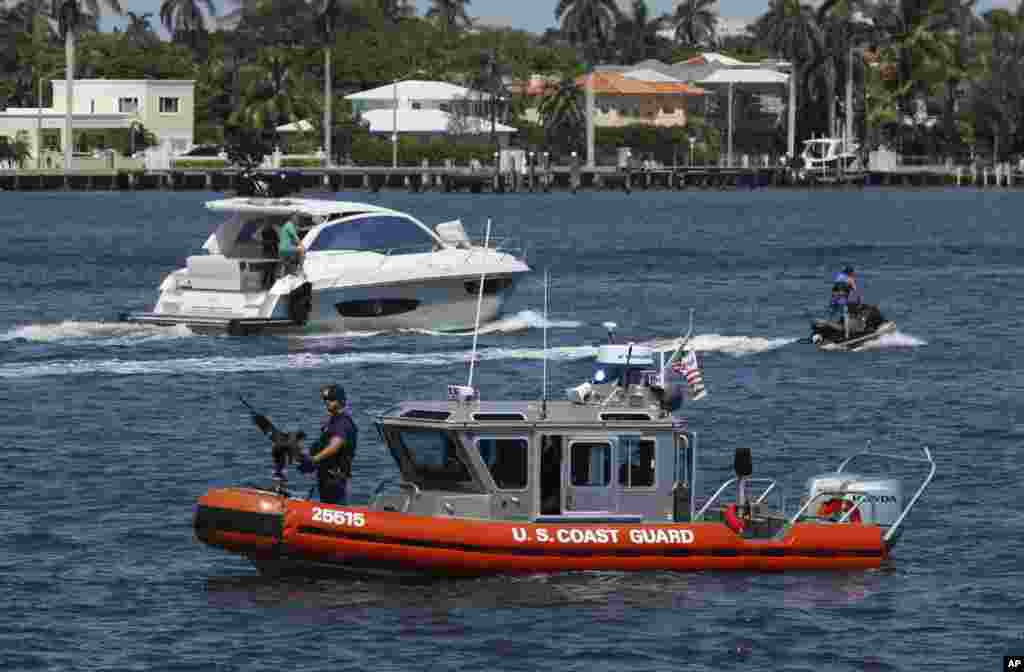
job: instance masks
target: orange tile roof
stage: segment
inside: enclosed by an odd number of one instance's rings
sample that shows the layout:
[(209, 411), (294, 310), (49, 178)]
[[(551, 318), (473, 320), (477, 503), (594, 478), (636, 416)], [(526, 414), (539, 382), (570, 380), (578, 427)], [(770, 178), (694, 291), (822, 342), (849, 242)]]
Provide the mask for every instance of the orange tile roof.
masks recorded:
[[(679, 82), (661, 82), (645, 81), (628, 78), (617, 72), (595, 72), (594, 77), (594, 89), (596, 94), (605, 95), (693, 95), (697, 96), (707, 94), (704, 89)], [(513, 93), (530, 96), (543, 96), (550, 90), (557, 88), (557, 81), (534, 80), (515, 82), (509, 87)], [(586, 75), (581, 75), (574, 80), (581, 89), (586, 85)]]
[[(703, 95), (707, 92), (703, 89), (680, 82), (651, 82), (628, 78), (617, 72), (596, 72), (593, 76), (594, 89), (596, 94), (612, 95), (639, 95), (662, 94)], [(576, 84), (582, 88), (586, 83), (586, 76), (576, 77)]]

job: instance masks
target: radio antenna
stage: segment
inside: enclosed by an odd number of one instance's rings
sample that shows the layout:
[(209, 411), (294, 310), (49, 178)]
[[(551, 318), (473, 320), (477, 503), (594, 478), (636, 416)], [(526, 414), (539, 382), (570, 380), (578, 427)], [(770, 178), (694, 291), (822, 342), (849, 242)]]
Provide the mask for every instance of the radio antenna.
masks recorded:
[[(485, 270), (481, 272), (478, 295), (474, 332), (467, 387), (472, 388), (474, 368), (476, 360), (480, 318), (486, 271), (486, 257), (484, 266)], [(487, 222), (484, 247), (485, 251), (489, 249), (489, 241), (491, 226), (491, 219), (489, 218)]]
[(548, 320), (548, 296), (549, 280), (548, 269), (546, 266), (544, 276), (544, 303), (543, 326), (543, 362), (542, 395), (541, 417), (546, 419), (547, 411), (547, 356), (548, 344), (547, 340)]

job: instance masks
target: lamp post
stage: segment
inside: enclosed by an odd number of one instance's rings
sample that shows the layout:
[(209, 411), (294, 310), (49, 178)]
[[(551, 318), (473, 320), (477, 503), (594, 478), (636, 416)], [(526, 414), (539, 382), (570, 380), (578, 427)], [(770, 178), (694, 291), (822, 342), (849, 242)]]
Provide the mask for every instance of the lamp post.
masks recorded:
[(694, 150), (696, 138), (694, 135), (688, 136), (689, 146), (689, 166), (692, 168), (694, 164)]
[(397, 168), (398, 134), (398, 106), (397, 87), (398, 79), (396, 78), (393, 82), (393, 130), (391, 138), (392, 144), (392, 167)]

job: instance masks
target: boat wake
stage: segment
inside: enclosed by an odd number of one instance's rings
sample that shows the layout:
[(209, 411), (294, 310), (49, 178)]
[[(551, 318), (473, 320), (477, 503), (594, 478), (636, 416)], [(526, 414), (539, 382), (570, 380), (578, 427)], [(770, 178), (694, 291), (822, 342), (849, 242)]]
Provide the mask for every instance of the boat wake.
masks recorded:
[[(492, 334), (515, 333), (526, 331), (532, 329), (543, 329), (546, 325), (548, 329), (558, 328), (576, 328), (582, 326), (583, 322), (567, 320), (545, 320), (543, 314), (530, 310), (524, 310), (514, 315), (481, 325), (479, 331), (480, 335)], [(442, 332), (415, 329), (406, 331), (424, 334), (442, 336), (470, 336), (474, 335), (474, 330), (454, 332)]]
[[(409, 353), (391, 352), (361, 352), (327, 353), (306, 352), (254, 357), (202, 357), (171, 359), (130, 360), (120, 359), (68, 359), (43, 362), (23, 362), (0, 365), (0, 379), (25, 379), (54, 376), (83, 375), (171, 375), (188, 374), (193, 375), (279, 371), (373, 364), (392, 366), (433, 367), (465, 364), (471, 354), (469, 350), (446, 352)], [(484, 348), (477, 351), (478, 361), (521, 360), (542, 360), (545, 355), (543, 348)], [(597, 352), (596, 346), (548, 348), (547, 359), (557, 361), (575, 361), (593, 357)]]
[(910, 335), (897, 330), (893, 332), (883, 335), (875, 340), (869, 341), (854, 350), (860, 352), (867, 351), (900, 350), (905, 350), (927, 345), (927, 342)]
[[(747, 336), (727, 336), (716, 334), (703, 334), (694, 336), (689, 343), (689, 348), (699, 352), (718, 352), (739, 357), (771, 351), (796, 342), (799, 338), (770, 338)], [(642, 344), (658, 351), (674, 350), (680, 343), (680, 337), (671, 339), (656, 339)]]
[(193, 337), (193, 332), (183, 325), (168, 327), (122, 322), (82, 321), (63, 321), (58, 323), (45, 323), (21, 325), (0, 335), (0, 342), (9, 341), (52, 342), (89, 340), (98, 345), (117, 345), (142, 340)]

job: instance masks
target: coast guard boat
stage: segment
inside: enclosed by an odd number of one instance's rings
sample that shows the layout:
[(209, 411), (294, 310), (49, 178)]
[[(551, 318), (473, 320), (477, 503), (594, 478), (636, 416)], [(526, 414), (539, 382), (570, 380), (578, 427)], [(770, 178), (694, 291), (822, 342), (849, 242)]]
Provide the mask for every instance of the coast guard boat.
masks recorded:
[[(498, 315), (507, 296), (529, 267), (507, 241), (473, 243), (458, 220), (442, 223), (432, 229), (408, 214), (372, 204), (297, 198), (237, 197), (207, 202), (205, 207), (226, 217), (203, 245), (205, 253), (189, 256), (184, 267), (169, 274), (162, 282), (153, 312), (124, 314), (122, 320), (163, 325), (183, 324), (195, 330), (244, 334), (269, 329), (332, 330), (381, 330), (415, 328), (445, 331), (472, 330), (481, 275), (486, 273), (480, 317), (487, 322)], [(277, 257), (276, 230), (293, 217), (307, 254), (300, 268), (290, 268)]]
[[(701, 498), (699, 438), (677, 414), (685, 391), (696, 392), (692, 377), (671, 381), (686, 345), (656, 364), (652, 350), (633, 344), (609, 344), (599, 349), (592, 379), (567, 390), (563, 401), (486, 401), (471, 386), (449, 385), (448, 401), (405, 401), (379, 415), (375, 425), (397, 468), (397, 478), (380, 483), (367, 506), (325, 504), (288, 493), (285, 480), (270, 488), (213, 488), (199, 499), (194, 516), (195, 535), (208, 545), (246, 556), (263, 572), (347, 571), (458, 575), (606, 570), (689, 570), (722, 569), (756, 571), (869, 569), (882, 565), (899, 536), (904, 520), (936, 472), (929, 450), (919, 459), (865, 451), (846, 459), (833, 471), (810, 478), (799, 503), (789, 511), (775, 479), (754, 478), (750, 449), (736, 450), (734, 477), (721, 484), (710, 497)], [(924, 463), (928, 472), (907, 502), (899, 479), (847, 470), (853, 460), (864, 463), (873, 458)]]

